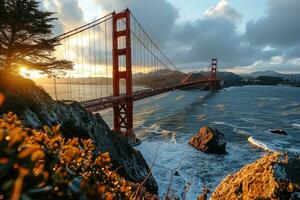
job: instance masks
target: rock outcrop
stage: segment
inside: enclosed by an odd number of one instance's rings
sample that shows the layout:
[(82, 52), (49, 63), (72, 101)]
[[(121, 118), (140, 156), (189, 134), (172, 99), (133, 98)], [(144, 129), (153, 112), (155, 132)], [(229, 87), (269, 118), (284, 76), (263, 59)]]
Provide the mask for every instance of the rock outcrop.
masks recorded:
[(235, 200), (258, 199), (270, 199), (274, 200), (289, 199), (300, 199), (300, 160), (299, 156), (276, 153), (272, 153), (262, 158), (251, 164), (244, 166), (241, 170), (234, 174), (226, 177), (215, 190), (210, 199), (213, 200), (228, 199)]
[[(80, 104), (75, 102), (68, 105), (62, 102), (55, 101), (46, 93), (40, 88), (34, 85), (32, 81), (18, 77), (9, 77), (0, 75), (0, 92), (5, 95), (5, 99), (4, 103), (0, 108), (0, 114), (1, 114), (11, 111), (17, 114), (28, 127), (39, 129), (44, 125), (50, 126), (59, 123), (61, 124), (61, 129), (65, 137), (69, 138), (73, 137), (86, 138), (91, 138), (94, 142), (98, 151), (105, 152), (109, 152), (112, 158), (112, 162), (118, 169), (119, 174), (128, 180), (136, 183), (138, 182), (142, 182), (148, 174), (150, 170), (146, 162), (140, 152), (132, 148), (124, 138), (112, 132), (108, 126), (99, 114), (93, 115), (85, 110)], [(144, 184), (148, 191), (153, 193), (157, 193), (158, 187), (154, 178), (151, 173)]]
[(226, 153), (226, 141), (224, 136), (221, 132), (216, 129), (210, 128), (212, 127), (204, 126), (206, 127), (202, 127), (197, 134), (190, 139), (189, 144), (197, 149), (206, 153), (214, 153), (221, 154)]
[(269, 131), (272, 133), (283, 135), (288, 135), (284, 130), (280, 129), (273, 129)]

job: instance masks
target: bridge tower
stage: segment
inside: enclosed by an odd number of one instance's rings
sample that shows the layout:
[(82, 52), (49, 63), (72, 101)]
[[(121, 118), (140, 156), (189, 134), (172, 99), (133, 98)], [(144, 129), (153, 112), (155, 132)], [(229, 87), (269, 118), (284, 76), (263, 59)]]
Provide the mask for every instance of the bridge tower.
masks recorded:
[[(114, 126), (113, 130), (118, 133), (124, 135), (128, 138), (129, 143), (136, 144), (136, 138), (133, 129), (133, 102), (132, 79), (132, 69), (131, 40), (130, 17), (130, 13), (129, 9), (127, 9), (120, 13), (113, 13), (113, 28), (112, 41), (113, 47), (112, 51), (113, 61), (113, 96), (117, 97), (120, 96), (120, 81), (121, 79), (125, 80), (126, 84), (126, 99), (117, 101), (113, 107), (114, 115)], [(124, 57), (126, 64), (125, 71), (120, 69), (120, 57)], [(123, 25), (122, 28), (118, 27), (118, 22), (122, 22), (125, 23), (125, 29)], [(122, 40), (125, 41), (125, 47), (120, 46)]]
[(210, 77), (212, 81), (210, 83), (210, 90), (212, 91), (216, 91), (219, 87), (219, 81), (217, 79), (217, 59), (215, 58), (213, 58), (211, 64), (211, 77)]

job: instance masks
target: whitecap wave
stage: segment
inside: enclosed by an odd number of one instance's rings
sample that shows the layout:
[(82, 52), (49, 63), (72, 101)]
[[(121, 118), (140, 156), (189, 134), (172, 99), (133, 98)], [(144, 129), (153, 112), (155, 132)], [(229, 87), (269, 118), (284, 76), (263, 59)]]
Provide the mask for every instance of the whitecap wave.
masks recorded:
[(300, 124), (294, 123), (293, 126), (300, 129)]
[(254, 137), (249, 137), (248, 140), (249, 143), (253, 145), (266, 151), (273, 152), (275, 152), (275, 150), (270, 147), (266, 144), (260, 141), (253, 138)]
[(181, 96), (176, 97), (176, 101), (178, 101), (185, 97), (185, 95), (181, 95)]
[(259, 119), (249, 118), (241, 118), (241, 120), (242, 120), (249, 123), (254, 124), (260, 125), (260, 124), (264, 123), (265, 124), (269, 122), (264, 121), (263, 123), (263, 121)]
[(216, 121), (212, 122), (217, 125), (223, 125), (235, 128), (237, 128), (237, 126), (227, 123), (221, 121), (221, 122)]
[(281, 98), (271, 97), (263, 97), (259, 98), (259, 100), (264, 101), (281, 101), (282, 99)]
[(223, 89), (223, 91), (230, 91), (241, 87), (237, 86), (231, 86), (233, 87), (228, 87)]
[(237, 129), (234, 130), (234, 131), (239, 134), (247, 136), (251, 136), (251, 133), (248, 132), (243, 130)]
[(214, 106), (214, 108), (219, 109), (217, 110), (224, 111), (225, 109), (225, 105), (223, 104), (216, 104), (218, 105)]
[(159, 134), (164, 137), (166, 137), (171, 136), (174, 132), (169, 131), (161, 128), (160, 126), (156, 124), (153, 124), (149, 127), (142, 126), (145, 128), (138, 134), (140, 135), (138, 136), (143, 137), (149, 134), (150, 133)]
[(281, 106), (280, 108), (285, 109), (297, 107), (299, 107), (300, 105), (300, 104), (296, 102), (291, 104)]
[(197, 121), (203, 121), (207, 119), (207, 115), (200, 115), (197, 117)]
[(169, 93), (165, 93), (163, 94), (157, 95), (151, 98), (153, 98), (153, 100), (155, 100), (160, 99), (165, 97), (169, 95)]

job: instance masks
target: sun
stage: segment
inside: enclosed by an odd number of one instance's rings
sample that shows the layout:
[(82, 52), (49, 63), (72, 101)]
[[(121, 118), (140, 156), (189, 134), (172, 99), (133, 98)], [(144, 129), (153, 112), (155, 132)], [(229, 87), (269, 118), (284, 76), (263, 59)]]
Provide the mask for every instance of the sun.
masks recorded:
[(19, 74), (25, 78), (35, 79), (42, 78), (42, 76), (40, 72), (41, 71), (34, 70), (30, 70), (25, 67), (20, 67), (19, 70)]

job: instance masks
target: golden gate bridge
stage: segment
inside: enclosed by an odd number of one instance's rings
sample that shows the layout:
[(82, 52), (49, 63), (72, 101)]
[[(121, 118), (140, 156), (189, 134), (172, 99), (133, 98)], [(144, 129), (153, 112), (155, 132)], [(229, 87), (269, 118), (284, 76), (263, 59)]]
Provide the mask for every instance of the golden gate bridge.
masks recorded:
[(113, 118), (114, 124), (113, 131), (126, 136), (131, 143), (135, 143), (136, 139), (133, 130), (133, 102), (145, 98), (182, 88), (202, 84), (208, 86), (211, 91), (216, 91), (220, 85), (220, 81), (217, 77), (217, 59), (212, 59), (210, 71), (207, 75), (201, 77), (196, 80), (191, 80), (193, 73), (183, 74), (150, 37), (129, 9), (117, 13), (113, 12), (101, 18), (70, 31), (56, 37), (62, 43), (57, 48), (54, 56), (74, 62), (74, 68), (59, 74), (54, 78), (55, 83), (53, 88), (56, 100), (73, 101), (77, 101), (81, 103), (84, 108), (93, 113), (109, 108), (113, 108)]

